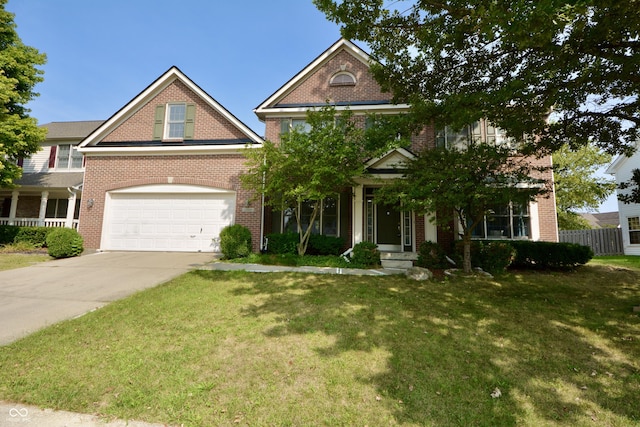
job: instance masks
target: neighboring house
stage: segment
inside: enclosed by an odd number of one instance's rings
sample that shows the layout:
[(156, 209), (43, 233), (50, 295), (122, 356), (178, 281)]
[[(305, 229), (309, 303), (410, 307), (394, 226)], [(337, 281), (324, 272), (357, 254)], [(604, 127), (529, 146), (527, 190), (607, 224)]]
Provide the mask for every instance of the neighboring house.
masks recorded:
[[(379, 158), (368, 160), (367, 165), (371, 178), (360, 178), (357, 186), (346, 190), (335, 200), (325, 200), (317, 225), (313, 228), (318, 233), (346, 237), (348, 248), (361, 241), (374, 241), (382, 251), (407, 252), (414, 253), (424, 240), (437, 241), (446, 245), (453, 240), (454, 233), (436, 227), (426, 216), (403, 210), (401, 206), (387, 206), (374, 203), (374, 194), (384, 180), (400, 176), (394, 167), (412, 158), (419, 150), (441, 144), (454, 145), (463, 137), (475, 137), (490, 142), (502, 143), (502, 134), (483, 120), (464, 132), (437, 131), (432, 127), (427, 127), (418, 135), (413, 137), (412, 146), (391, 151)], [(265, 124), (265, 139), (276, 141), (293, 126), (303, 126), (307, 110), (321, 107), (329, 102), (339, 110), (350, 108), (356, 121), (365, 127), (367, 114), (398, 114), (408, 111), (410, 105), (393, 103), (391, 94), (383, 92), (369, 72), (370, 56), (350, 41), (341, 39), (324, 52), (259, 105), (254, 111)], [(495, 206), (495, 215), (488, 217), (475, 233), (476, 238), (509, 238), (558, 241), (554, 193), (549, 198), (542, 197), (527, 206)], [(289, 230), (296, 231), (291, 211), (267, 211), (265, 218), (265, 234)], [(312, 208), (303, 204), (301, 208), (303, 219)], [(550, 166), (552, 160), (548, 157), (540, 160), (541, 164)], [(546, 178), (552, 179), (550, 171)]]
[[(625, 255), (640, 255), (640, 204), (636, 203), (624, 203), (618, 200), (619, 219), (622, 232), (623, 246)], [(631, 179), (633, 170), (640, 167), (640, 151), (636, 149), (635, 153), (630, 157), (622, 155), (616, 158), (607, 169), (606, 173), (614, 175), (617, 184), (627, 182)], [(626, 190), (616, 189), (618, 194), (628, 191)], [(640, 143), (636, 146), (640, 149)]]
[(601, 213), (580, 213), (578, 214), (588, 222), (591, 227), (595, 229), (602, 228), (618, 228), (620, 225), (619, 212), (605, 212)]
[[(34, 224), (73, 226), (79, 213), (79, 230), (88, 249), (106, 250), (177, 251), (219, 251), (218, 239), (221, 228), (230, 224), (240, 224), (249, 228), (253, 237), (253, 250), (261, 249), (265, 234), (296, 230), (291, 211), (264, 208), (260, 199), (241, 187), (239, 177), (246, 169), (243, 151), (261, 145), (262, 139), (186, 76), (177, 67), (172, 67), (106, 121), (57, 124), (49, 124), (50, 133), (43, 150), (24, 163), (25, 175), (14, 192), (7, 191), (2, 209), (3, 223), (18, 223), (17, 216), (36, 218)], [(456, 232), (437, 228), (427, 216), (404, 210), (400, 206), (376, 204), (373, 196), (386, 179), (398, 177), (397, 166), (414, 157), (419, 150), (440, 145), (455, 145), (465, 136), (497, 143), (505, 142), (499, 130), (482, 120), (461, 133), (427, 127), (413, 138), (410, 146), (399, 148), (366, 162), (369, 177), (359, 178), (355, 187), (346, 189), (335, 199), (325, 199), (314, 229), (316, 233), (344, 237), (346, 250), (361, 241), (375, 242), (382, 251), (414, 254), (425, 239), (446, 245), (452, 243)], [(304, 126), (307, 110), (324, 106), (329, 101), (338, 111), (349, 107), (360, 126), (366, 127), (368, 114), (400, 114), (410, 110), (407, 104), (393, 104), (391, 94), (383, 92), (369, 72), (370, 57), (352, 42), (340, 39), (253, 110), (265, 125), (265, 137), (275, 142), (293, 127)], [(476, 238), (558, 240), (554, 194), (524, 206), (498, 206), (475, 231)], [(63, 222), (50, 224), (45, 220), (50, 212), (55, 216), (66, 215)], [(302, 203), (302, 216), (308, 218), (311, 207)], [(541, 164), (551, 166), (548, 156), (540, 160)], [(52, 170), (65, 179), (48, 177)], [(24, 215), (28, 204), (33, 205), (29, 215)], [(66, 167), (76, 172), (59, 172)], [(61, 128), (76, 130), (64, 133)]]
[(40, 126), (47, 129), (47, 136), (39, 151), (32, 156), (19, 162), (23, 168), (23, 176), (15, 182), (17, 188), (0, 190), (0, 224), (77, 228), (78, 222), (84, 170), (84, 156), (76, 150), (79, 142), (104, 122), (101, 121), (81, 121), (77, 122), (54, 122)]
[(252, 231), (254, 248), (258, 249), (261, 238), (261, 204), (240, 187), (239, 176), (245, 170), (243, 150), (262, 143), (262, 139), (186, 76), (177, 67), (172, 67), (82, 141), (79, 151), (85, 155), (85, 172), (79, 231), (83, 235), (86, 248), (106, 250), (173, 251), (220, 251), (217, 240), (222, 227), (235, 223), (247, 226)]

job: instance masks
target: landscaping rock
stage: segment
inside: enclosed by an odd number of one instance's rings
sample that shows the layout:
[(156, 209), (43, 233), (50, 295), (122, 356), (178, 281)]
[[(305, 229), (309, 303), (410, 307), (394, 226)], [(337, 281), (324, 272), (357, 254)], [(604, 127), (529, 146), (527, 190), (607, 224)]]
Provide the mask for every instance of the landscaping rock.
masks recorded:
[(418, 267), (413, 267), (409, 269), (405, 273), (408, 278), (413, 280), (420, 281), (425, 281), (433, 279), (433, 273), (429, 270), (424, 268)]

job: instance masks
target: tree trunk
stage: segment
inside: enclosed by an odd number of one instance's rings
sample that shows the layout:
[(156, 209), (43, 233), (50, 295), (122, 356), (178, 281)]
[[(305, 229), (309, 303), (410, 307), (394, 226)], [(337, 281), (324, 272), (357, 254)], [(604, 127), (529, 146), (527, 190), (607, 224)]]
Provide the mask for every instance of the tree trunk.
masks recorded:
[(471, 254), (471, 237), (470, 233), (467, 237), (466, 232), (463, 236), (463, 272), (469, 275), (472, 271)]

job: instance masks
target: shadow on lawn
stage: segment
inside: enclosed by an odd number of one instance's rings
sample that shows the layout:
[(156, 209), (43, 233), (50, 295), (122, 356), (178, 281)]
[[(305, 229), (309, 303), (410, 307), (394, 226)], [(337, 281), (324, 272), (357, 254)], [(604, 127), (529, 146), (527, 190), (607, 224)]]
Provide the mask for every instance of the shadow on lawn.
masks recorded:
[(639, 315), (631, 313), (631, 307), (638, 304), (639, 287), (637, 273), (604, 267), (585, 267), (577, 272), (513, 274), (500, 279), (468, 279), (437, 283), (416, 283), (401, 277), (354, 277), (292, 274), (280, 275), (247, 275), (248, 286), (236, 290), (236, 294), (262, 295), (265, 303), (245, 308), (244, 316), (276, 315), (278, 324), (265, 333), (269, 336), (302, 335), (321, 332), (336, 339), (333, 346), (316, 350), (321, 357), (330, 358), (352, 351), (365, 353), (384, 348), (390, 355), (385, 372), (357, 379), (375, 386), (397, 421), (446, 425), (509, 425), (539, 423), (583, 423), (587, 421), (624, 425), (640, 421), (637, 398), (640, 394), (640, 349), (638, 345)]

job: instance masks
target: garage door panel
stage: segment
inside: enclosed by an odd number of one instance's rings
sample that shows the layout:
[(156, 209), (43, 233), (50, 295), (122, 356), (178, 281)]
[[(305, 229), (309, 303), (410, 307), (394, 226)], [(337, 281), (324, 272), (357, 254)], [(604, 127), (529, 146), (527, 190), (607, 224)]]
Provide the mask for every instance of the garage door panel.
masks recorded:
[(217, 238), (222, 228), (234, 222), (235, 206), (235, 193), (174, 194), (114, 193), (110, 197), (105, 214), (105, 235), (103, 248), (114, 250), (182, 251), (220, 251), (211, 239)]

